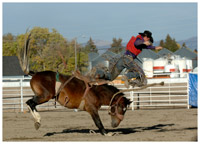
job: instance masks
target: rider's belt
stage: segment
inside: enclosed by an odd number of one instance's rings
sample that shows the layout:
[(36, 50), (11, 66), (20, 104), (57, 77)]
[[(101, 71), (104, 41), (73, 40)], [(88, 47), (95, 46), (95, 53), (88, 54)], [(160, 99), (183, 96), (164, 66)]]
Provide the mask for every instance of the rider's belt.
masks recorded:
[(135, 59), (137, 56), (128, 50), (126, 50), (125, 55), (129, 55), (131, 58)]
[(128, 55), (126, 54), (124, 55), (130, 58), (134, 59), (132, 55)]

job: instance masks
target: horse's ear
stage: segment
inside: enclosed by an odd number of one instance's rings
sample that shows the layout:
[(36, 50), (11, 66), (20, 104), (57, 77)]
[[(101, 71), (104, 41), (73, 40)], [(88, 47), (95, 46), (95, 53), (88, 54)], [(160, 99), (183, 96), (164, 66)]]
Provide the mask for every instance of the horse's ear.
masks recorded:
[(129, 105), (134, 101), (131, 101), (131, 100), (126, 98), (126, 102), (128, 106)]

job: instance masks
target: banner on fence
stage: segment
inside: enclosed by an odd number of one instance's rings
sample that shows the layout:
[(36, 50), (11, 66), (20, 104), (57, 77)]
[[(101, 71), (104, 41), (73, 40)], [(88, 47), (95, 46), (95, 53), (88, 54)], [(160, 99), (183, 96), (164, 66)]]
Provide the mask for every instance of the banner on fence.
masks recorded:
[(193, 107), (198, 107), (198, 74), (189, 73), (189, 105), (191, 105)]

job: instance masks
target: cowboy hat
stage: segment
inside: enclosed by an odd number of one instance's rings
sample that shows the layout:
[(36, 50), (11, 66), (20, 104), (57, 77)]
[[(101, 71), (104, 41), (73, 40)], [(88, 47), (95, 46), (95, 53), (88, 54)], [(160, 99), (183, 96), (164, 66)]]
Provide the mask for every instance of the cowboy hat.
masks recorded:
[(150, 42), (154, 43), (153, 42), (152, 33), (150, 31), (146, 30), (142, 33), (138, 33), (142, 36), (148, 36), (146, 37), (150, 38)]

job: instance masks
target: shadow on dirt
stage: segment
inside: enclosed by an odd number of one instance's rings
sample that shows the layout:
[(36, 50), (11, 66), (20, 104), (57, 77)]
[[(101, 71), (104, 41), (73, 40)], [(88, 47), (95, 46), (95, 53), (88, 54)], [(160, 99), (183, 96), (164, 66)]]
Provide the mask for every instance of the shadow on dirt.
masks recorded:
[[(173, 124), (157, 124), (159, 125), (155, 125), (150, 127), (141, 127), (127, 128), (111, 129), (106, 129), (108, 133), (109, 132), (121, 134), (128, 134), (132, 133), (141, 132), (149, 130), (159, 130), (159, 132), (161, 132), (165, 131), (164, 127), (171, 126), (175, 125)], [(61, 132), (53, 132), (47, 133), (43, 136), (50, 136), (59, 134), (68, 133), (82, 133), (89, 134), (91, 130), (89, 129), (65, 129)], [(99, 130), (92, 130), (94, 134), (95, 133), (99, 133)]]

